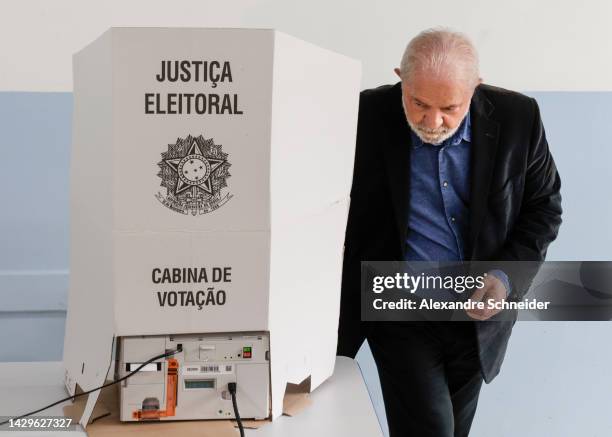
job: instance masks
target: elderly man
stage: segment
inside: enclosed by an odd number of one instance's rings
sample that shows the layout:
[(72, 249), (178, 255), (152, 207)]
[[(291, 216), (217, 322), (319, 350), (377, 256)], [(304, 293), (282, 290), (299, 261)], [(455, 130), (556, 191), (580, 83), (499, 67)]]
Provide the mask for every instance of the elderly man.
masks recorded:
[[(444, 261), (471, 260), (506, 261), (523, 260), (542, 261), (549, 245), (556, 237), (561, 221), (560, 179), (548, 147), (537, 101), (521, 94), (480, 83), (477, 51), (464, 35), (446, 30), (435, 29), (422, 32), (409, 43), (396, 72), (402, 82), (361, 92), (354, 174), (348, 223), (346, 230), (338, 354), (353, 357), (366, 337), (378, 367), (391, 436), (441, 437), (468, 436), (483, 379), (488, 383), (498, 374), (514, 322), (486, 321), (495, 314), (489, 310), (472, 312), (473, 322), (430, 322), (366, 323), (360, 321), (360, 260)], [(519, 298), (525, 291), (502, 272), (495, 272), (476, 293), (478, 299)]]

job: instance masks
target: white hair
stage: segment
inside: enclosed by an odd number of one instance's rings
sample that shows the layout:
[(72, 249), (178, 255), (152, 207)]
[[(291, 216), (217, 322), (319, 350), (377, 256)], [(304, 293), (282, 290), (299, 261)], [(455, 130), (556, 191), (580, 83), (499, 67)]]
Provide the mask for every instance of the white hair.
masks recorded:
[(470, 86), (476, 86), (479, 81), (479, 63), (477, 50), (468, 37), (461, 33), (445, 28), (431, 28), (421, 32), (408, 43), (401, 60), (400, 67), (400, 76), (409, 82), (415, 73), (420, 72), (437, 77), (457, 79), (464, 81)]

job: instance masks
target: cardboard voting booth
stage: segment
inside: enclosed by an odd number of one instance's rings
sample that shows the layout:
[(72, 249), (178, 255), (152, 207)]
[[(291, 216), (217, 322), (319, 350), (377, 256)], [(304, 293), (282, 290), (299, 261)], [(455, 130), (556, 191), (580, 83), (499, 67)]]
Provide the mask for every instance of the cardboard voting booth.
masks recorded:
[[(286, 383), (298, 384), (309, 377), (312, 390), (332, 374), (336, 348), (343, 244), (353, 166), (360, 77), (359, 62), (273, 30), (174, 28), (112, 28), (74, 56), (74, 121), (71, 166), (71, 256), (69, 301), (64, 350), (65, 382), (69, 392), (93, 389), (114, 376), (114, 351), (120, 338), (151, 336), (170, 338), (182, 335), (264, 332), (267, 336), (270, 390), (270, 418), (281, 415)], [(81, 422), (85, 427), (99, 393), (90, 394)]]

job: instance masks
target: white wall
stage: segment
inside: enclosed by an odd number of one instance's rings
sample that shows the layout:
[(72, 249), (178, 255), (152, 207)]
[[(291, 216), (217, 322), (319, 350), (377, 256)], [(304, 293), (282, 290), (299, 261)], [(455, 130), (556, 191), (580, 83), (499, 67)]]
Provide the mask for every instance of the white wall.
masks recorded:
[(440, 0), (433, 2), (417, 1), (351, 1), (313, 0), (300, 2), (283, 0), (186, 0), (169, 2), (164, 0), (96, 1), (68, 0), (3, 0), (0, 16), (0, 52), (3, 58), (0, 73), (0, 90), (71, 91), (71, 54), (93, 40), (109, 26), (133, 25), (138, 26), (257, 27), (276, 28), (311, 42), (362, 60), (364, 64), (364, 88), (393, 80), (392, 70), (399, 62), (401, 52), (410, 37), (423, 28), (438, 25), (450, 26), (470, 34), (480, 50), (483, 76), (488, 82), (511, 88), (525, 90), (612, 90), (612, 38), (608, 32), (612, 3), (605, 0), (570, 2), (555, 0), (482, 0), (466, 1)]

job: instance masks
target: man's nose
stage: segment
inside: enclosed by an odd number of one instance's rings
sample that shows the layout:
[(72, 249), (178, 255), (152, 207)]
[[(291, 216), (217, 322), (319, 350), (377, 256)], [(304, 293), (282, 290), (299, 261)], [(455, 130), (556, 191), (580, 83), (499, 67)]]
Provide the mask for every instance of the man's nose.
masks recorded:
[(437, 129), (443, 125), (444, 121), (441, 112), (433, 110), (427, 112), (424, 116), (423, 123), (426, 128), (431, 129)]

